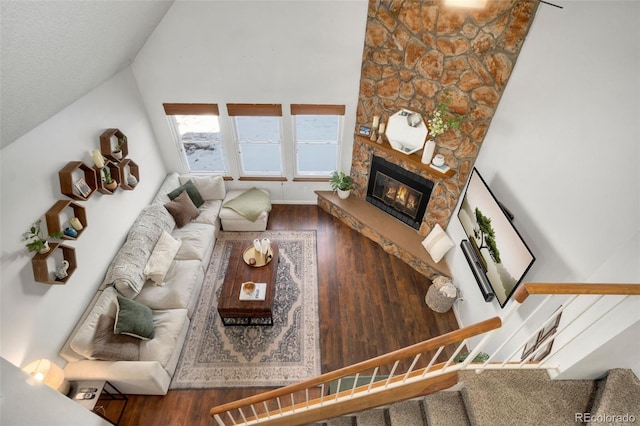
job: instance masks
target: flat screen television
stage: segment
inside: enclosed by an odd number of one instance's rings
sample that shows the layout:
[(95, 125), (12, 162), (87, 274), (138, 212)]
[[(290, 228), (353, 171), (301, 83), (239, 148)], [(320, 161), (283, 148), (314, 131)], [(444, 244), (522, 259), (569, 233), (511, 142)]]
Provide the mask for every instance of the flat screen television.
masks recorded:
[(468, 239), (462, 241), (461, 246), (482, 291), (486, 301), (491, 300), (494, 294), (502, 309), (504, 307), (534, 262), (534, 256), (512, 223), (513, 217), (496, 198), (475, 167), (472, 172), (458, 213), (458, 217)]

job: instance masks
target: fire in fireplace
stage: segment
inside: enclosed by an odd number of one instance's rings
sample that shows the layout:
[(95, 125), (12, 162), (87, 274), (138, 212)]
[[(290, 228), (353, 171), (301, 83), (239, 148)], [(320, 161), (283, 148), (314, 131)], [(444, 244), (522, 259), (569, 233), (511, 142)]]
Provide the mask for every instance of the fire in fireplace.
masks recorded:
[(391, 163), (380, 157), (373, 156), (369, 179), (366, 200), (370, 203), (415, 229), (419, 229), (434, 185), (432, 182), (421, 176), (408, 171), (395, 164)]

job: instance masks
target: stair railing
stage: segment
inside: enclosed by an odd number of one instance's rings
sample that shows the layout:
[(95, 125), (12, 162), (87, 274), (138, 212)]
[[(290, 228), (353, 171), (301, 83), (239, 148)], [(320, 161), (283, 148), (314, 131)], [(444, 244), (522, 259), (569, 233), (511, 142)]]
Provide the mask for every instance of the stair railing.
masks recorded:
[(221, 425), (289, 425), (309, 423), (428, 394), (453, 386), (457, 381), (457, 372), (463, 365), (454, 360), (468, 344), (469, 339), (500, 327), (502, 323), (498, 316), (476, 324), (343, 368), (294, 384), (212, 408), (209, 414)]
[[(558, 367), (548, 360), (629, 298), (640, 296), (640, 284), (527, 283), (520, 286), (515, 292), (514, 299), (502, 315), (399, 350), (294, 384), (212, 408), (209, 414), (221, 425), (290, 425), (310, 423), (433, 393), (456, 384), (458, 370), (515, 369), (542, 369)], [(517, 328), (506, 337), (500, 334), (500, 327), (512, 318), (531, 295), (544, 296), (543, 300), (535, 306)], [(530, 341), (554, 321), (558, 314), (570, 311), (571, 315), (561, 328), (557, 327), (538, 343), (538, 347), (525, 356), (519, 355)], [(545, 354), (546, 345), (586, 315), (591, 315), (589, 324), (553, 351)], [(623, 296), (611, 306), (592, 315), (590, 309), (606, 296)], [(477, 359), (488, 345), (498, 338), (501, 343), (486, 359)], [(554, 309), (553, 314), (531, 332), (527, 332), (545, 311)], [(504, 348), (513, 348), (508, 356), (499, 355)], [(582, 296), (596, 296), (591, 300), (583, 301)], [(480, 339), (477, 344), (471, 345), (473, 339)], [(473, 347), (471, 351), (462, 353), (467, 347)]]
[[(543, 369), (558, 368), (557, 363), (551, 362), (558, 353), (588, 331), (591, 327), (617, 308), (628, 299), (640, 295), (640, 284), (587, 283), (525, 283), (518, 288), (514, 294), (514, 299), (501, 318), (504, 325), (519, 311), (530, 296), (536, 296), (535, 304), (532, 310), (521, 322), (519, 326), (506, 337), (497, 335), (496, 330), (485, 334), (480, 342), (473, 348), (464, 364), (465, 369), (473, 369), (479, 372), (486, 369)], [(501, 343), (483, 363), (469, 366), (470, 361), (476, 358), (497, 336)], [(593, 311), (600, 301), (611, 296), (621, 296), (607, 307)], [(544, 311), (553, 312), (549, 317), (528, 333), (524, 330), (532, 329), (532, 324)], [(564, 312), (570, 313), (569, 318), (563, 318), (559, 326), (548, 327)], [(577, 322), (582, 322), (581, 329), (570, 336), (566, 332)], [(537, 335), (542, 339), (537, 341), (533, 351), (525, 355), (525, 347), (536, 340)], [(559, 336), (567, 337), (560, 345), (552, 345), (552, 349), (546, 353), (548, 347)], [(506, 357), (501, 352), (506, 348), (512, 348)], [(543, 334), (542, 330), (550, 330)], [(539, 297), (544, 297), (540, 302)]]

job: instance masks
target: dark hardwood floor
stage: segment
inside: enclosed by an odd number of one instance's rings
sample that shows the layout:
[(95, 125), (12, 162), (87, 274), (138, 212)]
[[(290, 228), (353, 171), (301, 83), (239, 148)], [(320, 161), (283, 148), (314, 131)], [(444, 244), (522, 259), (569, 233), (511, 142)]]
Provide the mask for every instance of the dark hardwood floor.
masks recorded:
[[(314, 205), (274, 205), (270, 215), (268, 229), (316, 230), (317, 236), (320, 337), (322, 371), (327, 372), (431, 338), (459, 328), (452, 311), (442, 314), (435, 313), (425, 305), (424, 298), (430, 281), (395, 257), (387, 253), (379, 246)], [(209, 409), (214, 406), (259, 393), (265, 389), (245, 389), (175, 390), (164, 396), (151, 396), (131, 395), (120, 425), (190, 425), (215, 425), (214, 421), (208, 416)]]

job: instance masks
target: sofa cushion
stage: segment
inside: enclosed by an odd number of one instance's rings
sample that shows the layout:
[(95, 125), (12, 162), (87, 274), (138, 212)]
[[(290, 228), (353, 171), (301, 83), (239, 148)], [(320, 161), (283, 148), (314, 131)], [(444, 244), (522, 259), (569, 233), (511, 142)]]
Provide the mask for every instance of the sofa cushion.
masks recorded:
[(181, 347), (182, 343), (180, 341), (181, 333), (184, 326), (189, 323), (186, 309), (172, 309), (168, 310), (160, 310), (154, 311), (153, 320), (155, 331), (155, 335), (153, 339), (140, 342), (140, 361), (157, 361), (167, 368), (170, 360), (176, 349)]
[(172, 200), (173, 200), (184, 191), (186, 192), (196, 207), (200, 207), (204, 201), (200, 193), (196, 187), (192, 180), (187, 180), (186, 182), (166, 195)]
[(214, 227), (208, 224), (196, 223), (191, 223), (180, 229), (175, 229), (172, 233), (173, 237), (182, 241), (182, 244), (175, 257), (178, 260), (196, 260), (203, 261), (214, 239)]
[(154, 331), (153, 314), (150, 308), (142, 304), (118, 295), (117, 298), (117, 310), (115, 319), (114, 334), (124, 334), (144, 340), (150, 339), (154, 337)]
[(221, 176), (202, 176), (180, 175), (179, 178), (180, 183), (183, 184), (190, 180), (191, 180), (205, 201), (216, 200), (223, 200), (226, 194), (226, 190), (223, 177)]
[(185, 308), (191, 311), (193, 307), (191, 305), (194, 297), (193, 292), (199, 292), (202, 285), (203, 277), (203, 269), (200, 261), (196, 260), (174, 260), (165, 278), (165, 286), (157, 286), (150, 282), (147, 283), (135, 300), (149, 307), (154, 310), (159, 310), (181, 308)]
[(107, 315), (112, 317), (116, 317), (117, 305), (117, 293), (114, 288), (110, 287), (103, 290), (93, 306), (82, 324), (75, 333), (70, 343), (70, 347), (78, 354), (83, 356), (89, 359), (93, 359), (94, 342), (93, 342), (99, 319), (102, 314)]
[(163, 205), (174, 218), (177, 227), (181, 228), (199, 215), (199, 211), (188, 195), (186, 191), (184, 191), (173, 200)]
[(270, 199), (270, 196), (260, 189), (254, 187), (233, 198), (229, 196), (223, 203), (223, 207), (231, 209), (244, 217), (254, 223), (263, 212), (270, 212), (272, 207)]
[(144, 272), (145, 276), (156, 285), (161, 286), (163, 285), (165, 276), (171, 265), (176, 254), (182, 243), (181, 240), (174, 239), (170, 234), (165, 231), (164, 230), (155, 246), (151, 255), (145, 267)]
[(212, 225), (216, 227), (218, 226), (218, 219), (220, 211), (222, 204), (222, 200), (210, 200), (205, 202), (199, 209), (200, 213), (199, 216), (194, 219), (193, 222), (198, 223), (204, 223)]
[(120, 334), (114, 334), (114, 330), (115, 318), (102, 314), (99, 318), (94, 339), (94, 349), (92, 353), (92, 358), (103, 360), (116, 360), (137, 361), (139, 358), (139, 344), (140, 340), (131, 336)]

